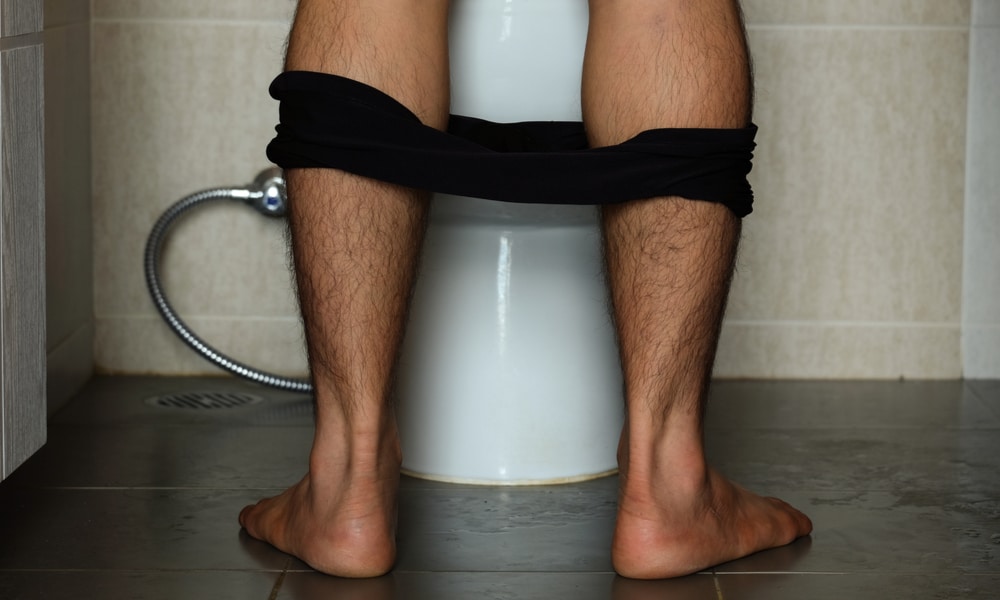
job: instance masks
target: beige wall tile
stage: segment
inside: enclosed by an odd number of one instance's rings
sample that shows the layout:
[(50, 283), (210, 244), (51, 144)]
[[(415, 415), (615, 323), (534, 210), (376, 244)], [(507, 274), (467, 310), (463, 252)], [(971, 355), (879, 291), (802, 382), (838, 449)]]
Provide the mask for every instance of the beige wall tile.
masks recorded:
[[(824, 24), (965, 25), (969, 23), (972, 0), (881, 0), (875, 3), (868, 0), (744, 0), (744, 8), (749, 24)], [(291, 0), (263, 3), (256, 0), (230, 0), (207, 2), (199, 0), (93, 0), (94, 17), (99, 19), (170, 18), (261, 20), (289, 20), (294, 10), (295, 1)], [(477, 0), (452, 0), (456, 2)]]
[(714, 376), (725, 378), (895, 378), (900, 377), (938, 379), (961, 377), (961, 358), (959, 350), (960, 327), (883, 326), (878, 324), (828, 325), (799, 322), (789, 323), (775, 322), (751, 323), (729, 321), (723, 328)]
[[(233, 316), (294, 316), (298, 315), (285, 233), (285, 221), (264, 217), (242, 203), (228, 200), (221, 203), (214, 202), (193, 210), (170, 229), (161, 263), (161, 277), (170, 301), (181, 314)], [(130, 314), (136, 314), (135, 309), (141, 309), (149, 302), (144, 297)]]
[(973, 0), (973, 24), (980, 26), (1000, 26), (1000, 1), (994, 0)]
[(1000, 114), (997, 109), (997, 100), (1000, 96), (1000, 66), (996, 59), (1000, 54), (1000, 27), (976, 31), (973, 51), (977, 63), (973, 69), (973, 96), (970, 106), (968, 192), (966, 209), (965, 268), (966, 295), (964, 309), (966, 320), (971, 323), (991, 323), (1000, 325), (1000, 168)]
[[(963, 25), (969, 22), (971, 0), (883, 0), (876, 2), (865, 0), (744, 0), (744, 9), (751, 24), (876, 24)], [(275, 19), (288, 20), (294, 9), (294, 0), (263, 3), (253, 0), (231, 0), (208, 2), (197, 0), (174, 0), (168, 3), (161, 0), (94, 0), (94, 14), (96, 18), (222, 18), (248, 20)]]
[[(285, 25), (181, 25), (174, 23), (99, 23), (94, 24), (94, 188), (96, 313), (101, 316), (153, 314), (141, 269), (144, 244), (153, 224), (165, 209), (185, 195), (206, 188), (247, 183), (268, 163), (263, 152), (277, 119), (277, 105), (266, 93), (269, 81), (280, 69)], [(288, 306), (289, 283), (279, 227), (239, 206), (208, 210), (216, 216), (207, 230), (201, 223), (204, 216), (192, 215), (197, 220), (178, 228), (178, 240), (171, 244), (168, 284), (193, 288), (192, 297), (199, 295), (196, 309), (180, 295), (179, 304), (200, 314), (267, 314), (277, 304)], [(191, 268), (178, 271), (174, 261)], [(183, 285), (195, 279), (197, 286)]]
[[(951, 377), (961, 372), (960, 334), (966, 85), (971, 0), (820, 1), (746, 0), (758, 75), (759, 152), (753, 177), (758, 197), (756, 213), (746, 221), (746, 237), (717, 372), (722, 376), (781, 377)], [(222, 2), (94, 0), (94, 155), (97, 365), (114, 372), (204, 373), (213, 371), (173, 336), (153, 311), (142, 277), (140, 255), (151, 226), (164, 209), (183, 195), (203, 188), (246, 182), (267, 162), (262, 153), (276, 120), (276, 105), (263, 91), (278, 69), (292, 1), (283, 1), (252, 12), (248, 0)], [(224, 348), (228, 343), (247, 362), (265, 364), (295, 356), (282, 369), (305, 371), (280, 226), (234, 205), (201, 209), (172, 233), (164, 277), (172, 300), (198, 332)]]
[[(958, 352), (959, 327), (818, 326), (796, 323), (749, 324), (728, 322), (724, 328), (715, 371), (716, 377), (796, 378), (955, 378), (961, 375), (961, 359)], [(167, 326), (155, 317), (97, 319), (96, 363), (103, 373), (147, 373), (190, 375), (219, 373), (217, 369), (199, 357), (174, 336), (160, 335)], [(282, 319), (195, 319), (190, 323), (206, 341), (235, 359), (257, 368), (293, 377), (304, 377), (307, 372), (300, 325), (294, 321)]]
[(963, 367), (963, 377), (970, 379), (1000, 379), (1000, 325), (994, 324), (969, 324), (964, 327), (962, 335)]
[(47, 413), (51, 415), (73, 398), (94, 374), (94, 320), (89, 320), (62, 342), (47, 352), (47, 381), (46, 385)]
[(755, 213), (747, 219), (745, 241), (729, 314), (735, 319), (827, 320), (955, 323), (960, 319), (960, 301), (964, 139), (968, 35), (960, 31), (788, 30), (753, 31), (751, 43), (756, 56), (758, 83), (757, 123), (762, 127), (753, 177), (757, 196)]
[(44, 0), (44, 19), (46, 28), (62, 26), (71, 24), (84, 23), (89, 23), (90, 15), (90, 2), (85, 0)]
[(92, 246), (90, 181), (89, 25), (84, 24), (50, 30), (45, 33), (45, 48), (46, 206), (47, 345), (50, 350), (65, 340), (93, 315), (92, 284)]
[(45, 55), (45, 81), (46, 241), (47, 397), (49, 414), (54, 412), (76, 393), (93, 372), (93, 263), (91, 185), (90, 72), (90, 27), (86, 19), (73, 25), (68, 3), (48, 3), (45, 7), (68, 10), (47, 15), (49, 27), (44, 33)]
[(93, 0), (94, 17), (98, 19), (230, 19), (240, 21), (252, 21), (271, 20), (290, 21), (296, 5), (295, 0), (276, 0), (264, 2), (257, 0), (169, 0)]
[[(219, 374), (220, 370), (190, 349), (170, 331), (162, 320), (155, 316), (98, 318), (96, 324), (95, 361), (99, 372), (115, 374), (122, 373), (149, 373), (173, 375)], [(295, 318), (206, 318), (196, 317), (188, 320), (189, 325), (210, 345), (231, 358), (259, 369), (290, 377), (305, 377), (308, 372), (301, 326)]]
[[(754, 217), (746, 223), (743, 248), (729, 311), (734, 318), (836, 321), (866, 321), (954, 323), (960, 319), (961, 261), (961, 209), (956, 214), (937, 222), (930, 217), (908, 219), (899, 229), (884, 221), (879, 223), (864, 213), (847, 214), (835, 221), (821, 216), (793, 217), (780, 216)], [(951, 229), (952, 238), (937, 239), (939, 227)]]
[[(1000, 168), (1000, 114), (997, 110), (997, 99), (1000, 95), (1000, 26), (976, 26), (973, 31), (971, 54), (968, 156), (964, 259), (963, 298), (963, 345), (965, 376), (973, 378), (1000, 378)], [(999, 7), (1000, 2), (991, 2)]]
[(944, 25), (969, 25), (972, 0), (749, 0), (742, 0), (748, 25)]

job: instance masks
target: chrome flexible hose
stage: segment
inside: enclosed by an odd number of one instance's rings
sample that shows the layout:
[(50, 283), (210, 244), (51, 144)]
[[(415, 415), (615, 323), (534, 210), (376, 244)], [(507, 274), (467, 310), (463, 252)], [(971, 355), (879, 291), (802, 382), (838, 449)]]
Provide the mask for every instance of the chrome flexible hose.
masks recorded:
[(168, 208), (156, 222), (147, 240), (144, 261), (146, 283), (155, 306), (168, 325), (190, 348), (215, 365), (231, 373), (259, 384), (284, 390), (312, 394), (313, 388), (309, 381), (289, 378), (259, 370), (230, 358), (207, 343), (191, 330), (174, 310), (167, 298), (159, 277), (162, 246), (171, 225), (186, 212), (209, 201), (220, 200), (236, 200), (246, 203), (265, 216), (282, 218), (286, 211), (286, 199), (285, 186), (280, 169), (272, 168), (261, 172), (247, 188), (215, 188), (202, 191), (186, 196)]

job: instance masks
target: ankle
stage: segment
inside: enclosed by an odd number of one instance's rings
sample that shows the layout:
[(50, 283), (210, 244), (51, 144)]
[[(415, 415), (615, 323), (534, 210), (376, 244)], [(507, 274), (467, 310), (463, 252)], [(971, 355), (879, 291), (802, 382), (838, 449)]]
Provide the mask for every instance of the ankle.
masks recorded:
[(697, 494), (704, 490), (708, 483), (710, 472), (706, 459), (700, 433), (691, 433), (687, 430), (672, 431), (655, 434), (645, 432), (637, 433), (634, 429), (627, 434), (627, 441), (619, 451), (619, 464), (622, 490), (624, 494), (649, 498), (667, 491), (672, 495)]
[(632, 466), (620, 472), (620, 488), (623, 499), (660, 504), (669, 498), (677, 500), (698, 498), (710, 488), (711, 470), (703, 463), (680, 466), (675, 464), (661, 465), (644, 465), (638, 468)]
[(332, 473), (336, 477), (369, 475), (382, 478), (388, 474), (398, 473), (402, 459), (402, 451), (397, 429), (393, 426), (376, 431), (363, 430), (359, 431), (348, 428), (328, 428), (317, 426), (310, 457), (310, 471), (314, 473)]

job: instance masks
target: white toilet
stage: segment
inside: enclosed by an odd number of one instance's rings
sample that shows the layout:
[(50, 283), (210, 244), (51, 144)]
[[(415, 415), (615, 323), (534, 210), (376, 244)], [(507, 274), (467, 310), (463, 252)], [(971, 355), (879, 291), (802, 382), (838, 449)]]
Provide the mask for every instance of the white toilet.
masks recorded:
[[(437, 194), (435, 198), (401, 361), (397, 392), (405, 472), (423, 478), (456, 482), (509, 485), (569, 482), (607, 475), (616, 469), (615, 453), (623, 419), (622, 380), (603, 278), (597, 211), (594, 207), (511, 204)], [(451, 23), (452, 113), (498, 121), (580, 121), (580, 80), (588, 18), (585, 0), (453, 0)]]

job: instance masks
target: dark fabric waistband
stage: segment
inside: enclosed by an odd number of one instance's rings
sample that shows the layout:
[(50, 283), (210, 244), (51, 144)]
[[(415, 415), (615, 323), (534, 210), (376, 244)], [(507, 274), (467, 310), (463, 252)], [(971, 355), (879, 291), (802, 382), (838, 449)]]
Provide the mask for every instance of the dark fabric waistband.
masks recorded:
[(742, 129), (650, 129), (616, 146), (589, 148), (582, 122), (541, 122), (495, 123), (475, 118), (451, 115), (447, 133), (425, 125), (404, 105), (371, 86), (339, 76), (312, 72), (293, 71), (280, 74), (270, 85), (271, 96), (280, 101), (280, 119), (276, 136), (267, 147), (268, 159), (283, 168), (333, 168), (384, 181), (437, 192), (509, 202), (555, 204), (601, 204), (668, 196), (723, 203), (741, 218), (751, 212), (753, 195), (746, 177), (750, 170), (757, 127), (753, 125)]

